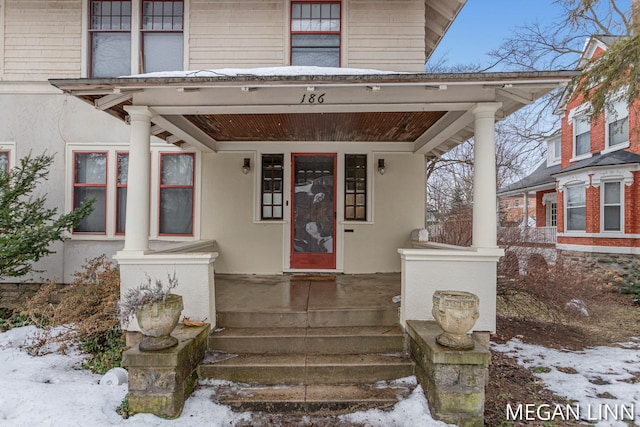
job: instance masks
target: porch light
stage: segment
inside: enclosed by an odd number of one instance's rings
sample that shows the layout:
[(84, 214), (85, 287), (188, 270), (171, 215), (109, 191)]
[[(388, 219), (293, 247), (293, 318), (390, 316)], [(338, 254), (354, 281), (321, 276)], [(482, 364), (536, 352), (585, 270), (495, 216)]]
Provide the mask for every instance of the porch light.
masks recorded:
[(251, 168), (250, 163), (250, 158), (244, 158), (244, 160), (242, 170), (244, 174), (248, 174)]
[(378, 159), (378, 172), (382, 175), (384, 175), (386, 171), (384, 159)]

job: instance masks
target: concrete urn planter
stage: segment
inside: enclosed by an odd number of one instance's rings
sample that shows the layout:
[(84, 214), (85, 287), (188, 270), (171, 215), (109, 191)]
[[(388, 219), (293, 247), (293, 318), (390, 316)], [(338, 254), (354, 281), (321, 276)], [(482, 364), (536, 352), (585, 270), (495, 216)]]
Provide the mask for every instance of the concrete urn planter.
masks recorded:
[(436, 291), (433, 296), (433, 303), (432, 314), (435, 319), (444, 332), (436, 337), (436, 342), (441, 345), (447, 347), (460, 350), (474, 349), (474, 342), (472, 338), (468, 333), (473, 327), (479, 316), (479, 299), (477, 295), (468, 292), (454, 291)]
[(136, 316), (140, 329), (144, 336), (139, 345), (140, 351), (155, 351), (173, 347), (178, 344), (178, 340), (170, 335), (178, 323), (181, 313), (184, 307), (182, 296), (174, 294), (169, 294), (164, 301), (157, 301), (144, 306), (136, 311)]

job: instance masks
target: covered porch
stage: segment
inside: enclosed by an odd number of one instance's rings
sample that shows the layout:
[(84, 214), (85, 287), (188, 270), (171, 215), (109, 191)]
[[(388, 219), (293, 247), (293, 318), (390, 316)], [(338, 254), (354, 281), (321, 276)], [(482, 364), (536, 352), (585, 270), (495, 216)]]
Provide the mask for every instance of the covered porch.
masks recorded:
[[(345, 69), (289, 69), (213, 70), (109, 79), (79, 79), (51, 80), (53, 85), (131, 124), (124, 247), (115, 255), (121, 269), (123, 291), (140, 283), (147, 276), (161, 278), (175, 272), (179, 279), (187, 313), (196, 318), (207, 318), (214, 326), (220, 310), (214, 273), (336, 274), (400, 272), (401, 286), (400, 324), (404, 327), (409, 319), (431, 320), (430, 303), (434, 290), (466, 290), (480, 295), (481, 314), (475, 330), (488, 332), (495, 331), (495, 266), (502, 253), (496, 244), (495, 148), (494, 123), (570, 80), (572, 72), (453, 74), (407, 74)], [(475, 137), (475, 162), (472, 248), (453, 248), (430, 244), (421, 232), (413, 243), (410, 238), (412, 230), (424, 227), (425, 193), (423, 160), (436, 158), (471, 137)], [(194, 197), (193, 231), (171, 250), (153, 251), (149, 239), (151, 208), (155, 196), (150, 190), (153, 172), (148, 162), (151, 140), (155, 137), (196, 153), (195, 161), (202, 159)], [(309, 193), (313, 202), (328, 201), (322, 218), (306, 223), (301, 232), (318, 236), (318, 250), (300, 249), (297, 222), (298, 194)], [(265, 203), (264, 157), (281, 152), (282, 184), (277, 203), (273, 190)], [(308, 157), (322, 160), (322, 170), (310, 178), (333, 186), (321, 196), (297, 183)], [(361, 153), (366, 171), (361, 192), (350, 192), (347, 156)], [(278, 213), (278, 217), (265, 218), (265, 206)], [(362, 216), (355, 214), (362, 205), (352, 200), (364, 200)]]

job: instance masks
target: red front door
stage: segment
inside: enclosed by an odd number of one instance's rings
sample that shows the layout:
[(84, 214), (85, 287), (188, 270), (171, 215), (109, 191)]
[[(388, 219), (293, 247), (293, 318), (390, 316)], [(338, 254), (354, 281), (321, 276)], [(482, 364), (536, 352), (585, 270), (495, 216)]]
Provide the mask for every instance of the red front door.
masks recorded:
[(292, 156), (292, 216), (291, 268), (298, 269), (336, 269), (335, 245), (336, 193), (335, 171), (336, 167), (336, 154), (294, 154)]

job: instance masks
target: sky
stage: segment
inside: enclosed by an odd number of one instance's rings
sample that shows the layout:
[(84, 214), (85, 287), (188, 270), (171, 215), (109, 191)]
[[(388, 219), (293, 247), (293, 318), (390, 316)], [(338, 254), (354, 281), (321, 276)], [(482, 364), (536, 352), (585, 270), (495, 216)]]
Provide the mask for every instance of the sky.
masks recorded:
[[(100, 384), (103, 377), (78, 368), (83, 356), (68, 347), (63, 355), (56, 352), (37, 357), (31, 356), (25, 351), (25, 345), (38, 339), (39, 330), (31, 325), (0, 333), (0, 424), (4, 427), (82, 427), (86, 426), (99, 427), (125, 426), (136, 427), (171, 427), (232, 426), (241, 421), (248, 422), (251, 418), (251, 413), (233, 413), (230, 408), (211, 402), (211, 390), (200, 386), (187, 401), (181, 416), (175, 420), (164, 420), (149, 414), (137, 414), (125, 420), (115, 412), (127, 392), (127, 384), (116, 381), (112, 385)], [(610, 413), (602, 411), (603, 405), (610, 409), (625, 407), (625, 412), (619, 412), (623, 418), (633, 411), (634, 425), (640, 425), (640, 390), (636, 378), (640, 370), (640, 337), (613, 347), (598, 347), (577, 351), (556, 350), (522, 343), (515, 338), (502, 345), (493, 345), (493, 350), (503, 352), (515, 358), (522, 365), (534, 369), (539, 380), (555, 393), (580, 405), (582, 417), (597, 427), (629, 427), (625, 421), (611, 419)], [(432, 420), (422, 389), (418, 385), (412, 394), (388, 412), (373, 410), (344, 415), (341, 420), (348, 423), (362, 423), (372, 427), (442, 427), (446, 424)], [(609, 420), (596, 420), (600, 411), (609, 416)], [(415, 384), (415, 376), (401, 381)], [(512, 413), (517, 413), (517, 405), (515, 401)], [(549, 408), (541, 408), (543, 417)], [(536, 402), (520, 402), (531, 405)]]
[[(445, 56), (451, 66), (462, 64), (477, 63), (488, 63), (489, 59), (486, 53), (498, 47), (502, 40), (510, 36), (516, 27), (536, 22), (545, 23), (558, 22), (562, 17), (563, 9), (553, 0), (468, 0), (432, 56), (432, 60)], [(630, 0), (618, 0), (617, 2), (625, 11), (629, 8)]]

